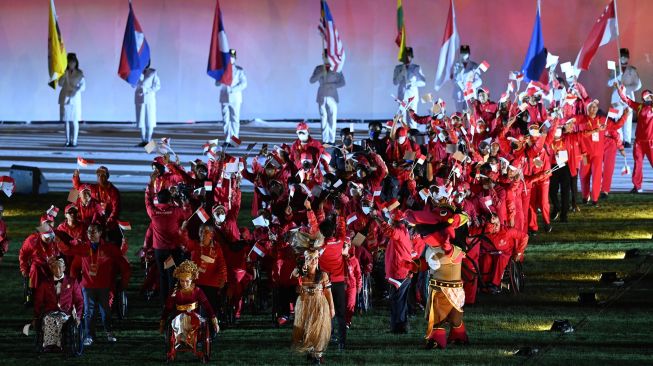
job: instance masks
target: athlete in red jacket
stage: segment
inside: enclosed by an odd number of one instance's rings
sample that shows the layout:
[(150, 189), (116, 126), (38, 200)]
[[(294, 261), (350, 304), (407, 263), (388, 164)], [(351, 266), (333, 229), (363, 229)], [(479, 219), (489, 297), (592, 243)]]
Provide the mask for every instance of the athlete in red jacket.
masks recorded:
[[(110, 175), (108, 168), (104, 166), (100, 166), (96, 171), (97, 179), (97, 184), (87, 184), (90, 189), (92, 198), (99, 202), (105, 214), (108, 226), (112, 226), (116, 225), (120, 215), (121, 207), (120, 192), (109, 180)], [(84, 184), (81, 183), (79, 175), (79, 170), (76, 169), (73, 174), (72, 182), (74, 188), (79, 190)]]
[(635, 135), (635, 143), (633, 149), (634, 166), (632, 180), (634, 186), (630, 193), (637, 193), (642, 192), (642, 182), (643, 180), (642, 165), (645, 156), (653, 167), (653, 93), (649, 90), (643, 90), (642, 95), (643, 104), (636, 102), (626, 97), (622, 89), (618, 88), (620, 97), (631, 108), (637, 112), (637, 125)]

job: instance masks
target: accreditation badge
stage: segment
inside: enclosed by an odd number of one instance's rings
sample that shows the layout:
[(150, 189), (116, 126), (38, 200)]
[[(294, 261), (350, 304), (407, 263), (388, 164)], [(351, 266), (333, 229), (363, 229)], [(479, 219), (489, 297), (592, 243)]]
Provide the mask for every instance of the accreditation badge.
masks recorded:
[(202, 262), (210, 263), (210, 264), (214, 263), (215, 259), (209, 256), (205, 255), (200, 255), (202, 256), (200, 258)]
[(95, 276), (97, 275), (98, 265), (96, 264), (91, 264), (89, 270), (89, 275), (91, 276)]

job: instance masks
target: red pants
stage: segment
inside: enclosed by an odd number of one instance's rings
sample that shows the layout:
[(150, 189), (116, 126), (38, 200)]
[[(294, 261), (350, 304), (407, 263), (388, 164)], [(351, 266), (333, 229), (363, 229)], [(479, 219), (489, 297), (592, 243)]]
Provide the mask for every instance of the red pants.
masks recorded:
[(642, 186), (643, 176), (643, 163), (644, 157), (645, 155), (653, 168), (653, 140), (636, 140), (634, 146), (633, 150), (634, 166), (632, 180), (634, 187), (639, 190)]
[[(498, 287), (501, 285), (501, 280), (506, 267), (508, 265), (514, 249), (514, 241), (506, 241), (506, 244), (503, 248), (495, 246), (490, 246), (483, 242), (483, 251), (485, 252), (480, 254), (479, 264), (479, 268), (483, 276), (483, 283), (491, 283)], [(486, 252), (500, 250), (502, 254), (490, 254)]]
[(523, 232), (528, 232), (529, 226), (529, 210), (531, 197), (532, 193), (533, 185), (526, 185), (526, 191), (521, 191), (521, 212), (522, 216), (521, 220), (521, 227), (515, 227)]
[(347, 286), (345, 294), (346, 294), (346, 307), (345, 320), (347, 324), (351, 323), (353, 315), (355, 310), (357, 297), (357, 290), (356, 286)]
[(538, 231), (537, 216), (537, 208), (541, 209), (543, 219), (545, 224), (550, 225), (549, 187), (550, 183), (548, 179), (547, 180), (538, 182), (533, 184), (530, 193), (530, 203), (528, 211), (529, 213), (528, 228), (533, 231)]
[[(603, 153), (601, 150), (601, 153), (587, 156), (588, 164), (582, 164), (580, 173), (581, 177), (581, 190), (584, 200), (590, 199), (595, 202), (598, 201), (600, 193), (602, 176), (601, 171), (603, 163)], [(590, 177), (591, 179), (591, 193), (590, 190)]]
[(613, 175), (615, 166), (617, 149), (617, 142), (615, 139), (607, 138), (604, 145), (603, 164), (602, 179), (601, 188), (601, 192), (609, 193), (610, 192)]

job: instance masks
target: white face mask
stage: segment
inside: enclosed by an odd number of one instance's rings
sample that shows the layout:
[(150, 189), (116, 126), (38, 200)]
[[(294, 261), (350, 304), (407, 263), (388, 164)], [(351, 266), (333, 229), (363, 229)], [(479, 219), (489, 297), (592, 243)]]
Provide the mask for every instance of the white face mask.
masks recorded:
[(464, 201), (465, 195), (461, 195), (457, 196), (457, 200), (456, 198), (457, 203), (461, 204)]
[(466, 53), (465, 53), (461, 54), (461, 56), (462, 60), (467, 61), (469, 59), (470, 55)]
[(362, 206), (362, 210), (365, 215), (368, 215), (371, 211), (371, 207), (366, 206)]
[(364, 174), (363, 171), (359, 170), (358, 170), (356, 174), (358, 178), (364, 178)]
[(441, 142), (445, 142), (446, 138), (446, 136), (442, 133), (438, 133), (438, 138)]
[(214, 213), (214, 218), (216, 222), (216, 223), (220, 224), (224, 222), (226, 219), (226, 214), (221, 214), (215, 215)]
[(298, 137), (301, 142), (305, 142), (307, 141), (309, 136), (307, 135), (309, 134), (301, 133), (302, 134), (298, 133)]
[(398, 138), (399, 145), (400, 144), (404, 144), (406, 140), (406, 136), (402, 136)]
[(557, 128), (554, 135), (555, 138), (560, 138), (562, 134), (562, 130), (559, 128)]

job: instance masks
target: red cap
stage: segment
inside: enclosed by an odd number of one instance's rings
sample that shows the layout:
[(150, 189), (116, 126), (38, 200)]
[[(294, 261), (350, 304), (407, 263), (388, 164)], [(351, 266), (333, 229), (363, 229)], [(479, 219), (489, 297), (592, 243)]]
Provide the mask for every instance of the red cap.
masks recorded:
[(398, 137), (403, 137), (407, 136), (407, 130), (403, 127), (399, 127), (396, 132)]
[(78, 210), (77, 206), (74, 204), (71, 203), (69, 204), (65, 207), (64, 213), (67, 213), (72, 209)]
[(54, 216), (46, 214), (43, 214), (40, 218), (40, 224), (43, 224), (44, 222), (49, 221), (54, 222), (55, 220)]
[(165, 162), (162, 156), (158, 156), (153, 159), (153, 164), (165, 165)]
[(301, 160), (302, 162), (307, 161), (313, 162), (312, 155), (308, 153), (307, 153), (302, 153), (301, 156)]
[(392, 220), (396, 222), (402, 220), (406, 218), (406, 214), (401, 210), (399, 209), (397, 209), (392, 212)]
[(308, 132), (309, 130), (308, 124), (306, 122), (302, 121), (303, 122), (298, 123), (296, 129), (296, 131), (304, 131)]
[(80, 186), (79, 191), (80, 193), (84, 191), (91, 191), (91, 186), (88, 184), (84, 184)]
[(647, 89), (642, 92), (642, 98), (645, 98), (649, 96), (653, 95), (653, 92), (650, 92), (652, 91)]

